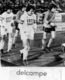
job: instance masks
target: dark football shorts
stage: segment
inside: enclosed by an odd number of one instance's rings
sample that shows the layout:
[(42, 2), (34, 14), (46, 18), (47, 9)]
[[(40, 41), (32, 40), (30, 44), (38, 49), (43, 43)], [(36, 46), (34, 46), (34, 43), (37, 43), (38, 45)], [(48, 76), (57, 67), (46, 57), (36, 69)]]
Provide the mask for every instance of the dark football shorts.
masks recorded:
[(48, 32), (46, 33), (51, 33), (51, 31), (55, 31), (55, 26), (51, 26), (50, 28), (43, 27), (43, 31)]
[(14, 22), (15, 26), (15, 29), (18, 30), (19, 30), (18, 26), (18, 22)]

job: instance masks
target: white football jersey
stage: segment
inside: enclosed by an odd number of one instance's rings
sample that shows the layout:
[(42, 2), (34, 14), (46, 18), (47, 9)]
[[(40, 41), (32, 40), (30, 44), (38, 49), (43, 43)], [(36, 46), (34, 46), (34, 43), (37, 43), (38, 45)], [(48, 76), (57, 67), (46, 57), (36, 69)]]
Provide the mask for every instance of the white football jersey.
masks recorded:
[(3, 19), (0, 15), (0, 26), (3, 26)]
[(13, 23), (13, 19), (14, 15), (12, 12), (8, 14), (9, 13), (5, 12), (0, 16), (3, 18), (4, 27), (7, 29), (7, 33), (12, 33), (13, 28), (12, 28), (11, 24)]
[(23, 24), (23, 29), (25, 27), (29, 28), (27, 27), (31, 28), (32, 27), (37, 28), (36, 23), (36, 15), (35, 14), (29, 15), (27, 14), (29, 13), (24, 13), (21, 17), (20, 19), (22, 26)]
[(5, 12), (1, 15), (2, 19), (3, 17), (6, 23), (10, 23), (13, 19), (14, 15), (12, 12), (8, 14), (9, 13)]
[(3, 18), (2, 18), (0, 14), (0, 35), (1, 37), (5, 35), (6, 34), (5, 29)]

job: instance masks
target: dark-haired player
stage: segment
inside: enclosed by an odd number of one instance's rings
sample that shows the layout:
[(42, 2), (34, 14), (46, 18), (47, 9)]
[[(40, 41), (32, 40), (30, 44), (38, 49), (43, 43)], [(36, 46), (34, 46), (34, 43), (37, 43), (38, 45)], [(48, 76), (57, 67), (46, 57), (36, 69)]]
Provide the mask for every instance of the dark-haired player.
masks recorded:
[(9, 34), (8, 39), (8, 45), (7, 52), (11, 52), (12, 42), (13, 36), (12, 32), (13, 34), (13, 28), (14, 28), (12, 24), (13, 24), (13, 19), (14, 15), (10, 6), (9, 5), (6, 12), (5, 10), (4, 14), (3, 12), (1, 16), (3, 18), (5, 23), (4, 24), (8, 34)]
[(0, 50), (3, 55), (4, 51), (3, 49), (4, 49), (5, 40), (4, 39), (4, 35), (6, 35), (6, 30), (3, 19), (0, 15)]
[(31, 43), (34, 39), (34, 33), (35, 33), (37, 28), (36, 19), (36, 15), (34, 14), (34, 10), (35, 10), (34, 6), (31, 5), (27, 6), (27, 11), (26, 9), (27, 13), (25, 13), (21, 16), (19, 26), (20, 31), (21, 39), (23, 43), (23, 49), (21, 51), (20, 49), (21, 57), (23, 56), (23, 62), (25, 66), (27, 63), (27, 58), (30, 48), (30, 41)]
[[(42, 45), (42, 49), (46, 51), (46, 50), (51, 51), (53, 50), (51, 49), (50, 46), (52, 42), (55, 38), (56, 30), (55, 31), (56, 26), (54, 20), (57, 7), (55, 5), (51, 5), (47, 11), (46, 10), (44, 19), (43, 32), (44, 30), (43, 34)], [(47, 40), (46, 42), (47, 36), (48, 32), (49, 34), (50, 32), (51, 36), (47, 45), (46, 44)]]
[(15, 49), (15, 43), (19, 30), (18, 26), (20, 19), (21, 16), (25, 13), (26, 13), (26, 7), (27, 6), (23, 5), (19, 8), (21, 9), (17, 12), (15, 22), (14, 20), (15, 28), (15, 33), (13, 39), (13, 46)]

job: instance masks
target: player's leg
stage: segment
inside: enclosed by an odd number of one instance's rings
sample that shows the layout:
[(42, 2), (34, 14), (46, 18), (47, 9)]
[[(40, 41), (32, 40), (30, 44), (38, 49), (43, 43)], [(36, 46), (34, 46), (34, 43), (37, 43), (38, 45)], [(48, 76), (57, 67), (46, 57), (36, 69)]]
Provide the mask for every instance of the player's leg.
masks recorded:
[(46, 44), (47, 32), (44, 31), (43, 33), (42, 42), (42, 50), (44, 50), (46, 46)]
[(23, 45), (23, 49), (21, 51), (20, 49), (21, 59), (23, 63), (23, 65), (27, 65), (27, 54), (28, 56), (27, 47), (28, 49), (27, 44), (27, 39), (26, 34), (22, 31), (20, 31), (20, 34)]
[[(28, 39), (26, 39), (25, 52), (23, 55), (24, 55), (24, 59), (23, 57), (24, 60), (24, 64), (25, 62), (27, 66), (28, 62), (28, 56), (31, 46), (33, 43), (32, 43), (34, 39), (34, 31), (30, 30), (29, 32), (28, 30), (26, 37)], [(30, 31), (31, 31), (31, 32), (30, 33)]]
[(28, 44), (29, 50), (33, 48), (34, 42), (34, 36), (35, 34), (32, 28), (29, 33), (28, 40), (29, 38), (28, 42), (29, 46)]
[(29, 50), (31, 50), (29, 49), (33, 50), (34, 40), (30, 39), (29, 41), (28, 39)]
[(15, 48), (17, 46), (15, 45), (18, 34), (19, 31), (17, 30), (15, 30), (15, 33), (13, 35), (13, 39), (12, 46)]
[(4, 53), (4, 49), (3, 51), (5, 43), (4, 37), (5, 33), (6, 35), (4, 27), (1, 26), (0, 31), (0, 47), (1, 53)]
[(12, 35), (13, 34), (9, 33), (8, 40), (8, 47), (7, 52), (11, 52), (12, 44)]
[(56, 35), (55, 34), (56, 32), (55, 31), (51, 31), (51, 39), (50, 37), (49, 41), (47, 45), (47, 49), (50, 51), (52, 51), (52, 48), (51, 50), (50, 46), (52, 42), (55, 38)]
[(8, 30), (8, 35), (9, 33), (8, 38), (8, 47), (7, 51), (8, 53), (11, 52), (12, 45), (13, 43), (13, 37), (14, 35), (13, 34), (15, 29), (14, 26), (10, 25), (12, 24), (10, 23), (9, 22), (7, 27), (9, 27)]
[(13, 46), (15, 49), (15, 44), (18, 34), (19, 31), (18, 24), (17, 22), (14, 23), (15, 27), (15, 31), (13, 39)]
[(23, 59), (23, 63), (24, 65), (28, 65), (28, 57), (29, 45), (28, 47), (29, 43), (28, 45), (28, 40), (26, 40), (26, 45), (24, 47)]
[(11, 23), (9, 23), (7, 27), (9, 27), (8, 30), (8, 35), (9, 33), (8, 38), (8, 46), (7, 51), (8, 53), (11, 52), (12, 45), (13, 41), (13, 29), (14, 29), (11, 25)]
[(28, 43), (26, 38), (21, 40), (23, 41), (23, 47), (23, 48), (24, 49), (20, 50), (21, 55), (22, 53), (21, 57), (23, 60), (23, 64), (26, 65), (27, 65), (27, 61), (28, 51)]
[(4, 51), (4, 46), (5, 42), (3, 37), (5, 36), (1, 36), (0, 43), (0, 50), (3, 55)]

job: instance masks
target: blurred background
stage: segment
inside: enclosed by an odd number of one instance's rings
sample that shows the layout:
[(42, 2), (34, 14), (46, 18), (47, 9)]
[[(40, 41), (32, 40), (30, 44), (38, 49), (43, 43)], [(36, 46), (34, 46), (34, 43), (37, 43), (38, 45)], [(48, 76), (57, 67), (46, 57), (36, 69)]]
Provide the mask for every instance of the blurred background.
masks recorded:
[(12, 7), (12, 9), (14, 12), (15, 14), (17, 12), (22, 5), (23, 4), (28, 5), (29, 4), (33, 4), (36, 8), (36, 10), (40, 8), (45, 9), (43, 8), (48, 8), (48, 7), (51, 3), (55, 3), (53, 4), (57, 5), (58, 9), (62, 9), (60, 10), (65, 11), (65, 0), (0, 0), (0, 14), (5, 11), (6, 11), (8, 5)]

